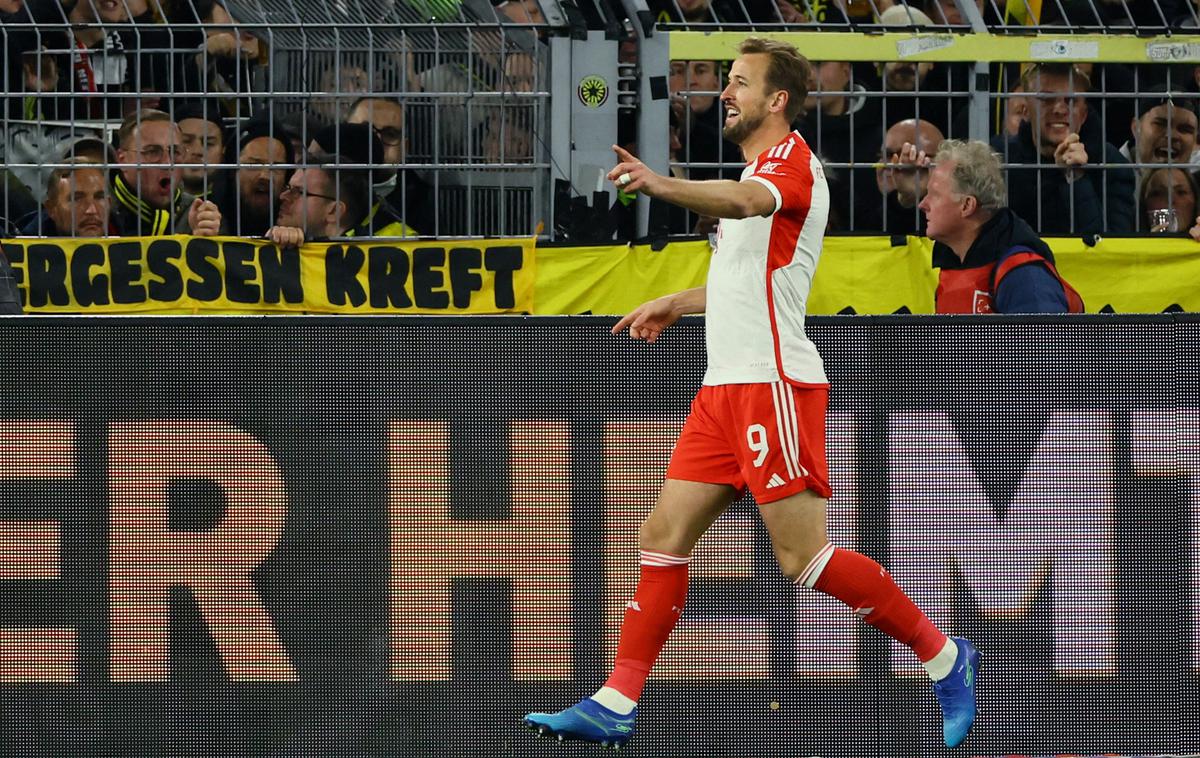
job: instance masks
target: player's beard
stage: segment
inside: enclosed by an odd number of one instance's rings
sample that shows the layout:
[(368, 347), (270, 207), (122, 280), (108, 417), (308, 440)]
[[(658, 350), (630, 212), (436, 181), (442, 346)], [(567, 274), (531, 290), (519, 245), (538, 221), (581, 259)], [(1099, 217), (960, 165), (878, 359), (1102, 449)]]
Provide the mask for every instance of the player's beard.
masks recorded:
[(761, 126), (765, 119), (765, 113), (759, 113), (750, 115), (743, 110), (735, 124), (723, 128), (723, 137), (734, 144), (740, 145)]

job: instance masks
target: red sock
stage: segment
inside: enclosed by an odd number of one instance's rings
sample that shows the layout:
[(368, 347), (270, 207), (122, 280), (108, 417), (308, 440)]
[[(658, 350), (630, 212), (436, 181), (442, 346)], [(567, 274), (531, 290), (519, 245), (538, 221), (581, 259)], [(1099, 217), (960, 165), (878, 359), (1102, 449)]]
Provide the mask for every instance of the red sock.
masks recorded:
[(829, 543), (813, 560), (797, 582), (816, 589), (843, 602), (870, 624), (891, 637), (911, 648), (922, 662), (930, 661), (944, 648), (947, 639), (900, 588), (896, 584), (888, 572), (874, 560), (853, 551), (836, 548)]
[(642, 550), (639, 582), (632, 600), (627, 604), (621, 629), (614, 670), (605, 684), (634, 701), (639, 699), (650, 671), (681, 614), (687, 591), (689, 557)]

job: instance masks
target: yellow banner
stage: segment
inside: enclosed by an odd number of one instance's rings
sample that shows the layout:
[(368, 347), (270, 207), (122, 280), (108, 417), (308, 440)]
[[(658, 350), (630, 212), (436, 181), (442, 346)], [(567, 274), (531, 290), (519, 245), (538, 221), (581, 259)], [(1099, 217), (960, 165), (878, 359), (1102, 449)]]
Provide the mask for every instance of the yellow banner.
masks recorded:
[[(704, 285), (710, 254), (707, 241), (676, 242), (658, 250), (645, 246), (539, 249), (537, 314), (624, 314), (640, 303), (665, 294)], [(1200, 312), (1200, 245), (1188, 238), (1105, 238), (1089, 248), (1080, 238), (1047, 238), (1055, 254), (1059, 273), (1079, 291), (1089, 312), (1158, 313), (1170, 308)], [(939, 271), (932, 267), (932, 241), (911, 236), (895, 247), (889, 237), (827, 236), (806, 310), (809, 315), (857, 314), (932, 313)]]
[(538, 247), (537, 313), (542, 314), (624, 314), (646, 301), (665, 294), (704, 285), (712, 251), (707, 240), (689, 240), (672, 243), (658, 250), (648, 245), (617, 245), (602, 247)]
[[(792, 44), (809, 59), (859, 62), (914, 61), (945, 62), (1023, 63), (1043, 61), (1072, 62), (1179, 64), (1200, 62), (1200, 34), (1159, 35), (1066, 33), (1074, 30), (1044, 27), (1030, 34), (919, 32), (870, 32), (823, 30), (762, 32), (758, 35)], [(668, 36), (670, 60), (734, 60), (746, 32), (722, 31), (672, 31)]]
[(266, 313), (270, 312), (460, 314), (533, 313), (536, 272), (533, 240), (325, 243), (282, 249), (262, 240), (171, 236), (93, 240), (67, 239), (5, 239), (2, 244), (23, 293), (28, 313)]
[[(394, 243), (313, 244), (283, 251), (265, 242), (228, 238), (159, 237), (97, 240), (23, 239), (3, 241), (30, 313), (269, 313), (273, 312), (461, 314), (535, 313), (540, 315), (623, 314), (653, 297), (704, 285), (711, 254), (707, 240), (684, 240), (657, 248), (646, 245), (535, 248), (533, 239)], [(1200, 245), (1188, 238), (1106, 238), (1089, 247), (1077, 238), (1049, 238), (1061, 275), (1079, 291), (1089, 312), (1156, 313), (1169, 309), (1200, 310)], [(827, 237), (806, 311), (811, 315), (933, 313), (938, 271), (931, 267), (931, 241), (913, 237), (894, 247), (890, 237)]]
[(1087, 312), (1160, 313), (1168, 309), (1200, 312), (1200, 244), (1188, 238), (1103, 238), (1093, 247), (1089, 247), (1079, 238), (1046, 238), (1054, 253), (1059, 273), (1082, 295)]
[[(646, 245), (625, 245), (605, 247), (538, 249), (537, 314), (624, 314), (649, 299), (705, 284), (712, 251), (707, 240), (689, 240), (672, 243), (659, 249)], [(916, 313), (932, 313), (938, 272), (930, 266), (931, 251), (914, 237), (911, 245), (893, 247), (889, 237), (826, 237), (806, 312), (815, 315), (844, 313), (879, 314), (907, 310)]]
[(921, 245), (927, 241), (917, 238), (909, 238), (908, 245), (893, 248), (890, 237), (827, 237), (815, 275), (806, 313), (813, 315), (827, 315), (843, 313), (864, 314), (889, 314), (898, 312), (933, 313), (938, 272), (931, 267), (931, 246)]

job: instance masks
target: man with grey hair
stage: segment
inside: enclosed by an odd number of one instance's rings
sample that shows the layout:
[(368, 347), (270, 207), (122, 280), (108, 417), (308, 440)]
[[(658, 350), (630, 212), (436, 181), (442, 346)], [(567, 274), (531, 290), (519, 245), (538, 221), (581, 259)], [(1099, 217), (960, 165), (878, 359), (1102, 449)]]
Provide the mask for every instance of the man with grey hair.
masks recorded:
[(941, 268), (936, 296), (937, 313), (1058, 313), (1083, 311), (1083, 301), (1056, 271), (1052, 252), (1025, 221), (1006, 206), (1006, 190), (999, 157), (985, 142), (948, 140), (942, 143), (933, 162), (926, 195), (918, 207), (926, 216), (928, 236), (935, 241), (932, 265)]

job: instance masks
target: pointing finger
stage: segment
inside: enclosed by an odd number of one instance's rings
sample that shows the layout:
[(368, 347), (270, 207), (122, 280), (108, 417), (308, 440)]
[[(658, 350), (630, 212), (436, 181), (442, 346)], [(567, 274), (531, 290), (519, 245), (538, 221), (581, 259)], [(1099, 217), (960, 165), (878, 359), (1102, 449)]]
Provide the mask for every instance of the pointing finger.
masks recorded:
[(621, 318), (611, 329), (611, 333), (615, 335), (618, 334), (635, 319), (637, 313), (630, 313)]

